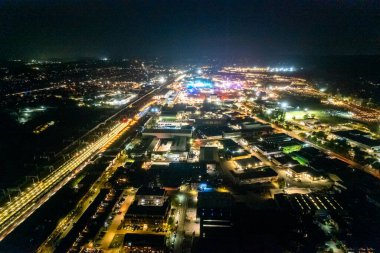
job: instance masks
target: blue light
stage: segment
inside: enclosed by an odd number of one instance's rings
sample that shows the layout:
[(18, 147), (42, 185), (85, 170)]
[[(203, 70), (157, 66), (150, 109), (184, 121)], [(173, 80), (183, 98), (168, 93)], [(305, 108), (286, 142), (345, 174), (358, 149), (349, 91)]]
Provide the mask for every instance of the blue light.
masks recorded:
[(201, 78), (197, 78), (192, 81), (189, 81), (186, 86), (188, 88), (186, 89), (201, 88), (210, 88), (210, 89), (214, 87), (214, 83), (210, 80)]
[(200, 190), (201, 189), (203, 189), (207, 188), (207, 184), (205, 183), (203, 183), (199, 185)]
[(199, 190), (203, 192), (209, 192), (213, 190), (213, 188), (207, 187), (207, 184), (205, 183), (201, 183), (199, 186)]

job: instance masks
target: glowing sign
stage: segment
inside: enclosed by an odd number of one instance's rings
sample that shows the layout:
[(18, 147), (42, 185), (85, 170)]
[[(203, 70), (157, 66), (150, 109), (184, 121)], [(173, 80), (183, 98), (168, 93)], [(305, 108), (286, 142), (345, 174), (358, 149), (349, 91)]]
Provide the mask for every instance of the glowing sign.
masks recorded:
[(214, 84), (211, 80), (199, 78), (189, 81), (186, 86), (188, 88), (186, 89), (203, 88), (210, 88), (208, 89), (214, 88)]

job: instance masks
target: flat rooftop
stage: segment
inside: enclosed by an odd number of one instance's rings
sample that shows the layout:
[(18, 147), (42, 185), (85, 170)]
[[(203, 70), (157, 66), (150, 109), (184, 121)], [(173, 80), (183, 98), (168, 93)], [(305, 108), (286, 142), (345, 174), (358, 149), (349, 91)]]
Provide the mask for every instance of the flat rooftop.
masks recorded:
[(220, 140), (221, 144), (223, 145), (224, 149), (232, 151), (237, 149), (241, 149), (242, 148), (239, 144), (234, 141), (230, 139), (222, 139), (224, 140)]
[(370, 147), (375, 147), (380, 146), (380, 140), (378, 139), (372, 139), (370, 138), (368, 133), (362, 131), (356, 130), (348, 130), (344, 131), (340, 131), (334, 132), (335, 135), (348, 139), (349, 139), (358, 143), (360, 143)]
[(296, 145), (302, 145), (303, 143), (303, 142), (291, 137), (290, 136), (283, 133), (275, 133), (277, 134), (273, 134), (263, 137), (264, 141), (264, 142), (275, 145), (281, 147), (291, 146)]
[(235, 161), (239, 166), (244, 167), (254, 167), (258, 165), (258, 163), (261, 163), (262, 161), (256, 157), (254, 156), (249, 157), (251, 158), (246, 158), (235, 160)]
[(335, 213), (340, 214), (344, 213), (344, 209), (338, 200), (335, 196), (323, 193), (319, 193), (315, 193), (305, 194), (304, 195), (300, 194), (276, 194), (274, 198), (276, 202), (280, 208), (288, 209), (292, 209), (298, 213), (310, 213), (310, 212), (314, 213), (320, 210), (325, 210), (331, 213)]
[(278, 175), (273, 169), (268, 166), (264, 166), (264, 167), (254, 169), (245, 171), (245, 172), (237, 174), (233, 172), (235, 177), (236, 177), (241, 180), (255, 179), (271, 177), (274, 177)]
[(145, 129), (143, 133), (147, 134), (164, 133), (184, 134), (191, 134), (192, 132), (192, 130), (190, 129), (183, 129), (165, 128), (153, 128), (151, 129)]
[(148, 177), (153, 178), (159, 178), (160, 184), (164, 187), (178, 187), (186, 181), (191, 181), (199, 179), (199, 175), (204, 175), (207, 171), (206, 163), (196, 163), (174, 162), (167, 165), (153, 165), (148, 172)]
[(207, 209), (226, 208), (232, 208), (233, 200), (232, 196), (230, 193), (222, 192), (210, 191), (212, 192), (199, 192), (198, 195), (198, 209)]
[(159, 196), (163, 196), (165, 193), (165, 189), (164, 189), (157, 187), (149, 188), (151, 187), (140, 187), (136, 193), (136, 195), (144, 195)]
[(164, 235), (146, 234), (136, 234), (126, 233), (124, 239), (124, 245), (127, 246), (143, 247), (147, 246), (154, 247), (164, 247), (165, 245), (165, 237)]
[(313, 147), (305, 147), (298, 151), (292, 152), (292, 156), (294, 155), (303, 157), (309, 161), (313, 161), (314, 160), (319, 159), (326, 156), (326, 155), (319, 150)]
[(279, 152), (280, 150), (278, 146), (276, 145), (265, 142), (257, 142), (259, 143), (255, 143), (255, 146), (263, 152), (270, 153), (275, 152)]
[(298, 165), (299, 163), (295, 160), (290, 157), (291, 156), (285, 155), (284, 156), (274, 157), (272, 159), (277, 161), (278, 162), (282, 165), (292, 166), (294, 165)]
[(138, 201), (134, 201), (133, 203), (128, 209), (125, 215), (125, 217), (145, 217), (156, 216), (160, 216), (164, 217), (168, 210), (169, 204), (168, 200), (167, 202), (166, 200), (162, 206), (150, 206), (138, 205)]
[(289, 141), (293, 139), (293, 138), (286, 134), (282, 133), (273, 133), (275, 134), (268, 135), (264, 137), (263, 136), (264, 141), (271, 142), (278, 142)]
[(243, 149), (239, 149), (239, 150), (230, 151), (231, 158), (232, 157), (237, 157), (246, 156), (250, 154), (249, 152)]
[(210, 126), (201, 126), (197, 127), (197, 130), (206, 136), (210, 137), (215, 136), (222, 136), (224, 132), (228, 131), (230, 128), (226, 126), (208, 125)]

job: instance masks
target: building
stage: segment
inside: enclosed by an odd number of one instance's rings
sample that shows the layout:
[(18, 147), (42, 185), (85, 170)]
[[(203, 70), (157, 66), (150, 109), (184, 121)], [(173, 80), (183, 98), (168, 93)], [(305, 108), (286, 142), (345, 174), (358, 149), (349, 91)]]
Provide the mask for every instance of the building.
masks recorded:
[(227, 158), (228, 157), (234, 160), (245, 158), (249, 158), (251, 156), (249, 152), (247, 151), (241, 146), (237, 143), (231, 139), (224, 139), (219, 141), (223, 147), (223, 148), (225, 152)]
[(189, 128), (175, 129), (169, 129), (165, 128), (161, 129), (156, 128), (150, 129), (145, 129), (142, 134), (144, 136), (154, 136), (160, 139), (167, 139), (175, 137), (191, 137), (192, 135), (192, 129), (190, 126)]
[(207, 163), (201, 163), (193, 162), (195, 163), (177, 162), (172, 162), (165, 166), (163, 165), (152, 165), (148, 173), (148, 177), (156, 179), (156, 183), (166, 188), (177, 188), (181, 186), (185, 182), (189, 182), (192, 180), (199, 179), (207, 174)]
[(246, 170), (243, 172), (239, 173), (232, 171), (232, 173), (235, 178), (237, 183), (240, 184), (249, 184), (264, 183), (268, 183), (277, 180), (278, 176), (277, 172), (276, 172), (271, 168), (269, 166), (265, 166), (259, 168)]
[(342, 207), (342, 203), (338, 202), (338, 199), (332, 195), (321, 192), (313, 192), (315, 193), (303, 194), (275, 194), (274, 197), (275, 201), (279, 208), (290, 211), (296, 215), (307, 214), (315, 214), (320, 215), (327, 212), (332, 214), (341, 215), (345, 212), (345, 208)]
[(268, 135), (272, 133), (273, 132), (273, 128), (271, 126), (262, 124), (253, 124), (255, 125), (242, 126), (241, 132), (242, 136), (247, 137), (256, 137), (264, 135)]
[(313, 181), (321, 180), (325, 178), (319, 173), (313, 169), (307, 166), (297, 165), (296, 166), (290, 167), (287, 170), (288, 175), (296, 179), (307, 179)]
[(289, 153), (300, 150), (304, 145), (304, 143), (303, 142), (293, 138), (288, 135), (283, 133), (278, 133), (280, 134), (272, 134), (264, 137), (262, 141), (266, 144), (260, 143), (257, 147), (263, 151), (261, 152), (265, 152), (271, 155), (278, 153), (278, 151), (281, 151), (285, 153)]
[(211, 126), (206, 125), (197, 127), (197, 133), (205, 139), (222, 139), (224, 131), (228, 130), (229, 128), (226, 126)]
[(267, 143), (265, 142), (259, 142), (254, 144), (254, 148), (259, 152), (265, 156), (274, 156), (279, 155), (282, 153), (280, 149), (276, 145)]
[(165, 202), (167, 198), (166, 191), (163, 189), (156, 187), (151, 188), (147, 187), (143, 187), (139, 188), (135, 195), (135, 200), (137, 201), (138, 205), (149, 206), (162, 206), (164, 202)]
[(232, 196), (230, 193), (220, 192), (199, 192), (198, 197), (197, 218), (200, 223), (200, 233), (201, 239), (217, 237), (220, 235), (224, 235), (232, 231), (233, 223), (233, 211), (234, 201)]
[(211, 162), (218, 162), (219, 160), (219, 154), (218, 147), (216, 146), (201, 146), (200, 149), (200, 155), (199, 159), (200, 161)]
[(154, 152), (170, 152), (168, 151), (177, 152), (185, 152), (187, 149), (187, 138), (185, 137), (175, 137), (171, 138), (159, 139), (155, 138), (155, 140), (157, 140), (153, 149)]
[(124, 247), (126, 252), (147, 252), (162, 253), (166, 252), (165, 239), (165, 235), (145, 234), (136, 234), (126, 233), (124, 239)]
[(161, 229), (165, 229), (167, 225), (167, 220), (170, 208), (169, 201), (165, 201), (162, 205), (139, 205), (137, 200), (132, 203), (132, 204), (128, 209), (124, 217), (124, 226), (132, 226), (130, 227), (136, 226), (143, 230), (154, 229), (156, 228)]
[(178, 115), (177, 111), (173, 110), (166, 110), (162, 111), (159, 117), (159, 121), (176, 121), (177, 119), (177, 113)]
[(302, 165), (309, 165), (311, 162), (316, 161), (320, 159), (322, 159), (326, 157), (326, 155), (319, 150), (313, 147), (305, 147), (307, 148), (302, 148), (301, 150), (293, 152), (290, 154), (292, 158), (298, 162)]
[(285, 155), (281, 155), (273, 157), (272, 158), (272, 162), (276, 164), (277, 165), (281, 166), (288, 167), (294, 166), (299, 164), (296, 160), (292, 159), (289, 155), (283, 154)]
[(234, 161), (235, 163), (235, 164), (239, 170), (244, 170), (251, 169), (263, 166), (263, 162), (261, 160), (254, 156), (252, 156), (248, 158), (239, 159)]
[(166, 228), (168, 215), (170, 208), (169, 202), (167, 199), (166, 190), (156, 187), (152, 188), (146, 187), (142, 187), (138, 189), (135, 195), (135, 200), (128, 209), (124, 217), (124, 226), (138, 226), (139, 228), (144, 230), (156, 228)]
[(221, 126), (225, 126), (227, 123), (227, 118), (225, 117), (221, 117), (223, 118), (197, 118), (195, 122), (195, 123), (197, 127), (202, 126), (216, 126), (214, 127)]
[(241, 137), (242, 133), (241, 135), (241, 131), (230, 129), (225, 129), (223, 132), (223, 138), (236, 138)]
[(262, 125), (261, 123), (256, 122), (253, 118), (247, 117), (243, 118), (237, 118), (233, 120), (231, 120), (230, 124), (240, 129), (252, 129)]
[(380, 139), (373, 139), (368, 133), (358, 130), (347, 130), (345, 131), (338, 131), (333, 133), (337, 138), (344, 139), (348, 141), (354, 145), (372, 152), (380, 152)]
[(141, 138), (140, 144), (132, 146), (130, 143), (127, 146), (126, 144), (126, 149), (132, 158), (137, 158), (144, 157), (148, 156), (156, 145), (158, 141), (158, 139), (152, 136), (146, 136), (148, 137)]

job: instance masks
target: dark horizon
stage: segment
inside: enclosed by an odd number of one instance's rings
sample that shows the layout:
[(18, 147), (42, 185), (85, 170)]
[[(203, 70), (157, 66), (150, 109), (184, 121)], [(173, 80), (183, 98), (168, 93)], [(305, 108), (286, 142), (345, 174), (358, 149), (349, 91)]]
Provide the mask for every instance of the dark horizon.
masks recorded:
[(144, 57), (191, 58), (204, 56), (211, 57), (233, 57), (257, 58), (268, 55), (380, 55), (380, 20), (377, 15), (380, 11), (380, 3), (373, 1), (369, 2), (349, 1), (344, 2), (321, 1), (317, 2), (309, 1), (202, 1), (76, 1), (68, 0), (56, 2), (41, 1), (5, 1), (0, 4), (0, 23), (6, 24), (0, 32), (0, 59), (31, 58), (45, 59), (56, 58), (67, 59), (88, 57), (93, 58), (107, 57), (111, 58)]

